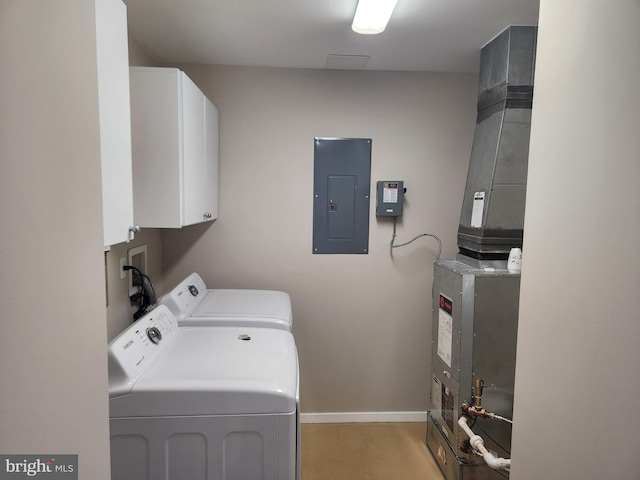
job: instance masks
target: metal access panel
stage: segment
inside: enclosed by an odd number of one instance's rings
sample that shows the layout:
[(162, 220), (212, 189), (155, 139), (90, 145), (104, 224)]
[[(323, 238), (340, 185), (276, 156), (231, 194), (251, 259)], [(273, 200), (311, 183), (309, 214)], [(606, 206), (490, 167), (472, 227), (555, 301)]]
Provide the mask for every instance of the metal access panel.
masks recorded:
[(427, 417), (426, 444), (446, 480), (502, 480), (508, 477), (506, 472), (500, 472), (493, 470), (480, 460), (471, 462), (464, 458), (458, 457), (455, 450), (449, 441), (445, 431), (442, 430), (432, 415), (432, 412), (428, 412)]
[(314, 148), (314, 196), (313, 219), (313, 254), (368, 254), (371, 153), (372, 139), (342, 138), (316, 138)]

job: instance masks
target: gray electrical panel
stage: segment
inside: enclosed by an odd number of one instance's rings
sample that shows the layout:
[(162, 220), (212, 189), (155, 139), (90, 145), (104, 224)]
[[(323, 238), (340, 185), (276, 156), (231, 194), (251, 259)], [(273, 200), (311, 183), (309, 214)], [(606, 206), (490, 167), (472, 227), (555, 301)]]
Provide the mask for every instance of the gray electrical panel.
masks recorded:
[(313, 218), (313, 254), (368, 254), (370, 173), (372, 139), (338, 138), (315, 138), (314, 151), (314, 195)]
[(377, 181), (376, 196), (377, 200), (376, 207), (376, 216), (386, 216), (395, 217), (402, 216), (403, 210), (403, 200), (404, 190), (403, 181)]

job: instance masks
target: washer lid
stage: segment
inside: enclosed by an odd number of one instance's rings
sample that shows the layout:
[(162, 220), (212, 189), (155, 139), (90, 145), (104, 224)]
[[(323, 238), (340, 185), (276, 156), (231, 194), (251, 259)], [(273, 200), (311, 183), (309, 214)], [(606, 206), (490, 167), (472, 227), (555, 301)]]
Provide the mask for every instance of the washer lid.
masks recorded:
[(292, 325), (292, 313), (290, 297), (286, 292), (267, 290), (232, 289), (213, 289), (207, 291), (206, 295), (184, 319), (184, 325), (241, 325), (249, 327), (266, 327), (277, 328), (291, 331)]
[(181, 416), (290, 413), (295, 411), (297, 403), (298, 375), (297, 353), (292, 335), (288, 332), (276, 329), (232, 327), (192, 327), (183, 328), (152, 364), (134, 381), (130, 393), (110, 398), (110, 414), (111, 418), (124, 417)]

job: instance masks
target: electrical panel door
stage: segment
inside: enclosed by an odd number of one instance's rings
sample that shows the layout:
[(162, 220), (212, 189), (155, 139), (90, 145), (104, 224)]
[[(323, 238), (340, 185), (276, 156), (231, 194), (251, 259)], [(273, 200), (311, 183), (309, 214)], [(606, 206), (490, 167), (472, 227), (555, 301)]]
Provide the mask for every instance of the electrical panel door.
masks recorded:
[(370, 171), (371, 163), (371, 139), (335, 138), (316, 138), (314, 150), (314, 197), (313, 220), (313, 254), (368, 254)]

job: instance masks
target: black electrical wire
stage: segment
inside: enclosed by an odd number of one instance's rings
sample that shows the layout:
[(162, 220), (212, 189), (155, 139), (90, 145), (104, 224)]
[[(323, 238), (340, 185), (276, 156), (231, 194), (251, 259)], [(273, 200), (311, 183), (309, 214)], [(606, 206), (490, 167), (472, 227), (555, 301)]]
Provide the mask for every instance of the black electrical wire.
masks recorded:
[[(133, 318), (134, 321), (140, 318), (146, 313), (149, 306), (155, 303), (156, 299), (154, 287), (149, 277), (143, 273), (136, 267), (130, 265), (123, 266), (124, 271), (131, 270), (135, 276), (132, 279), (132, 285), (140, 288), (140, 292), (130, 296), (130, 299), (132, 303), (139, 300), (138, 310), (134, 313)], [(134, 280), (138, 276), (139, 285), (138, 286)]]
[(137, 268), (133, 266), (124, 266), (124, 270), (132, 270), (134, 275), (138, 274), (140, 285), (136, 285), (134, 281), (135, 277), (132, 277), (132, 286), (138, 286), (140, 289), (140, 293), (129, 296), (131, 301), (139, 300), (139, 304), (138, 311), (134, 313), (134, 321), (144, 314), (144, 280), (143, 273)]
[(148, 282), (150, 289), (150, 291), (151, 295), (149, 296), (150, 302), (149, 304), (152, 305), (156, 303), (156, 296), (154, 287), (150, 277), (143, 273), (142, 277)]
[(471, 428), (472, 429), (475, 425), (477, 421), (478, 416), (474, 416), (470, 418), (472, 418), (472, 421), (470, 425), (469, 424), (469, 428)]

